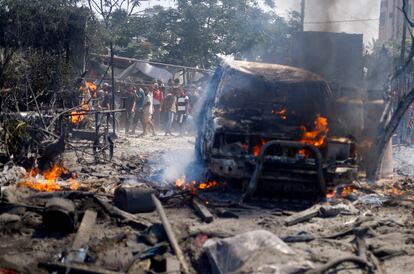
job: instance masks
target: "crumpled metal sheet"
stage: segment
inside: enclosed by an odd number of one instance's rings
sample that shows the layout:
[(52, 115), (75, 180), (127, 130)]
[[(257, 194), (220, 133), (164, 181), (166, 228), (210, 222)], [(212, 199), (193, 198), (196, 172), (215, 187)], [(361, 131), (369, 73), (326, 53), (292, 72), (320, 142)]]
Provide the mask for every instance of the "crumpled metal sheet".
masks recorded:
[(312, 264), (299, 256), (285, 243), (277, 235), (265, 230), (256, 230), (224, 239), (210, 239), (205, 243), (203, 247), (209, 258), (211, 267), (212, 274), (237, 273), (295, 273), (301, 270), (303, 271), (312, 268)]

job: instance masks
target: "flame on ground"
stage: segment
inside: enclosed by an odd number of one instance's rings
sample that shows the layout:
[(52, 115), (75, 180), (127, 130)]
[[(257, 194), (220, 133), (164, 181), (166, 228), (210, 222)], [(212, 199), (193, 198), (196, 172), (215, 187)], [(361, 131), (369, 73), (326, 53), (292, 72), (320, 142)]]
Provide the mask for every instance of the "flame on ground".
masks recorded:
[[(42, 191), (49, 192), (61, 190), (61, 186), (57, 182), (57, 181), (61, 175), (68, 174), (68, 170), (65, 168), (56, 164), (52, 168), (40, 174), (39, 170), (36, 168), (29, 170), (27, 174), (17, 185), (19, 187), (27, 187), (33, 189), (37, 191)], [(76, 190), (80, 185), (78, 181), (72, 177), (69, 181), (70, 184), (69, 187), (72, 190)]]
[(184, 187), (184, 186), (186, 183), (186, 177), (184, 176), (179, 177), (181, 178), (176, 179), (176, 187), (180, 188)]
[(351, 193), (353, 193), (355, 189), (354, 188), (352, 185), (346, 185), (348, 186), (343, 186), (333, 189), (328, 189), (326, 194), (326, 198), (332, 198), (339, 197), (344, 198), (348, 197)]
[(336, 195), (336, 189), (329, 189), (328, 191), (327, 189), (326, 198), (334, 198)]
[(205, 183), (200, 183), (198, 187), (200, 189), (206, 189), (218, 186), (220, 184), (216, 181), (215, 180)]
[(348, 197), (350, 194), (354, 192), (354, 187), (352, 186), (347, 186), (343, 187), (343, 188), (340, 194), (341, 197), (344, 198)]
[(393, 186), (392, 184), (391, 192), (393, 195), (400, 196), (404, 194), (404, 191), (400, 189), (394, 184)]
[(194, 195), (196, 194), (197, 190), (202, 190), (219, 186), (219, 184), (217, 181), (213, 180), (213, 181), (197, 183), (196, 181), (192, 181), (191, 183), (186, 182), (186, 178), (185, 176), (181, 176), (181, 177), (175, 180), (176, 187), (184, 191), (189, 191)]

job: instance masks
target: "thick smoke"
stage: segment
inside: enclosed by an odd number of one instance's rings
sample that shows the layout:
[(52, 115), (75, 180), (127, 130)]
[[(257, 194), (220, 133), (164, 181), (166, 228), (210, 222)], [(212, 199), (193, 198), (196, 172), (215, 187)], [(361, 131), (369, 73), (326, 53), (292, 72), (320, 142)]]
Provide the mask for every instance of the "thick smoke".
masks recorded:
[[(195, 146), (195, 143), (192, 149), (180, 149), (169, 152), (164, 155), (161, 162), (162, 172), (162, 176), (161, 180), (166, 183), (170, 183), (175, 182), (175, 180), (184, 176), (187, 178), (187, 182), (193, 180), (203, 180), (203, 165), (197, 161)], [(199, 99), (194, 108), (195, 110), (188, 124), (189, 130), (196, 133), (198, 132), (200, 125), (199, 121), (206, 115), (203, 111), (203, 106), (208, 94), (207, 94), (209, 90), (207, 86), (199, 87)]]
[[(358, 33), (364, 33), (366, 37), (365, 42), (368, 42), (372, 37), (376, 37), (378, 33), (379, 18), (380, 0), (305, 0), (306, 5), (305, 14), (305, 31), (320, 31), (335, 32)], [(355, 20), (363, 20), (364, 21), (357, 21)], [(352, 21), (350, 22), (343, 22), (345, 21)]]
[(195, 160), (194, 153), (194, 149), (182, 149), (178, 150), (174, 150), (163, 155), (161, 164), (163, 168), (162, 169), (162, 181), (168, 183), (176, 182), (175, 180), (187, 174), (187, 167)]

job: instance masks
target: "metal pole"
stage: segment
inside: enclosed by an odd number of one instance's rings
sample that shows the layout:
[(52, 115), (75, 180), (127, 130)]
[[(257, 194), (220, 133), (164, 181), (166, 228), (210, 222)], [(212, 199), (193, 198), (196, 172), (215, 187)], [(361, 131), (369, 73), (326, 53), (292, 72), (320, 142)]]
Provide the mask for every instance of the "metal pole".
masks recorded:
[[(402, 65), (404, 64), (405, 50), (406, 41), (407, 29), (407, 21), (403, 16), (403, 28), (402, 37), (401, 50), (400, 61), (400, 65)], [(407, 14), (410, 9), (409, 8), (409, 4), (408, 0), (404, 0), (405, 2), (405, 11)]]
[(305, 11), (305, 0), (301, 0), (301, 30), (303, 33), (304, 29), (304, 25)]
[[(403, 23), (402, 38), (401, 45), (400, 62), (399, 66), (403, 66), (405, 62), (406, 41), (407, 31), (407, 21), (405, 17), (403, 15)], [(399, 136), (400, 142), (405, 143), (407, 138), (408, 116), (406, 115), (405, 114), (401, 121), (400, 126)], [(404, 8), (405, 6), (405, 11), (407, 14), (410, 9), (409, 8), (409, 2), (408, 0), (404, 0), (405, 3)], [(399, 91), (398, 97), (399, 95), (400, 99), (403, 96), (402, 91)]]
[[(110, 45), (110, 52), (111, 60), (110, 58), (111, 67), (111, 71), (112, 89), (112, 99), (111, 106), (112, 110), (115, 110), (115, 87), (114, 68), (114, 57), (113, 44), (111, 40)], [(113, 120), (112, 118), (113, 135), (116, 136), (116, 130), (115, 125), (116, 127), (115, 111), (112, 115)]]
[(88, 20), (89, 19), (85, 18), (84, 35), (84, 40), (83, 57), (83, 63), (82, 72), (80, 73), (85, 73), (86, 69), (87, 50), (87, 45), (88, 47), (87, 40), (87, 30), (88, 24), (87, 26)]

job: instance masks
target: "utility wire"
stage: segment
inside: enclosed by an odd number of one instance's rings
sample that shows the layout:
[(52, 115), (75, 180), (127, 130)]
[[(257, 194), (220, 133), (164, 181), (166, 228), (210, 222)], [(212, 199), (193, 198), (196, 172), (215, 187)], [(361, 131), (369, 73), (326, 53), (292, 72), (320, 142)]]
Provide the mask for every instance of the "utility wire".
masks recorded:
[(328, 21), (308, 21), (303, 23), (306, 24), (321, 24), (334, 23), (338, 23), (355, 22), (361, 22), (372, 21), (376, 21), (380, 19), (378, 18), (373, 18), (369, 19), (354, 19), (346, 20)]

